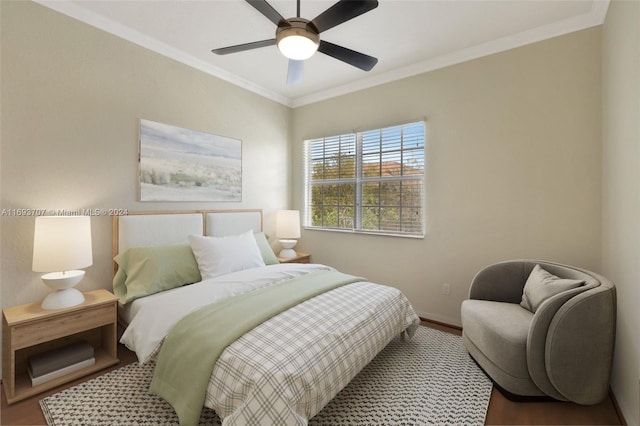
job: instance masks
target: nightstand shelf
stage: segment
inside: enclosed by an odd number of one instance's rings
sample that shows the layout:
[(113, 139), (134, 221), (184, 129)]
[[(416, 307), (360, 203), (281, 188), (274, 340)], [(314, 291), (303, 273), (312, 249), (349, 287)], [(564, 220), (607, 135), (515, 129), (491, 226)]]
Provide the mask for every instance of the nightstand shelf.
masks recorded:
[(15, 397), (7, 400), (9, 404), (25, 399), (57, 386), (85, 376), (100, 370), (116, 364), (119, 360), (114, 360), (111, 356), (101, 349), (96, 349), (94, 354), (96, 361), (94, 365), (77, 371), (34, 387), (31, 386), (31, 382), (27, 373), (22, 373), (16, 376), (15, 381)]
[[(8, 404), (25, 399), (44, 391), (116, 364), (119, 362), (117, 355), (117, 300), (114, 295), (104, 289), (84, 293), (86, 302), (70, 308), (55, 310), (43, 310), (38, 302), (3, 309), (3, 382)], [(95, 364), (91, 366), (68, 374), (37, 386), (32, 386), (27, 371), (27, 362), (29, 357), (76, 342), (81, 340), (90, 343), (94, 348)]]
[(310, 263), (310, 254), (306, 253), (297, 252), (296, 257), (290, 258), (284, 258), (278, 257), (278, 261), (281, 263)]

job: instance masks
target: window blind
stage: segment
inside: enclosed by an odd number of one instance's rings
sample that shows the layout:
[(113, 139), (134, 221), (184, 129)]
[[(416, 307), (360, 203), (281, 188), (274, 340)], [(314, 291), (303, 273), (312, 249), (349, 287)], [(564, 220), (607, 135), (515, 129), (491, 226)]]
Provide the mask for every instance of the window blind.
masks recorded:
[(417, 236), (424, 235), (424, 210), (425, 148), (424, 121), (395, 126), (305, 141), (306, 195), (305, 226), (312, 228)]

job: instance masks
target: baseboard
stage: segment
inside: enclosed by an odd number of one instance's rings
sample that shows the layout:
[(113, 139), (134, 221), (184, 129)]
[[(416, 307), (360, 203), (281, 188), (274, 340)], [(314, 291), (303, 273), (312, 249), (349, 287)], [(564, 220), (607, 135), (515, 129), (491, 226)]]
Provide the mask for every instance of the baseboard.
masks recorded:
[(609, 389), (608, 393), (613, 405), (615, 411), (620, 421), (620, 424), (624, 426), (628, 426), (622, 411), (618, 403), (614, 393), (610, 386)]
[(435, 320), (419, 316), (420, 320), (424, 322), (428, 322), (434, 324), (450, 328), (458, 330), (463, 330), (461, 326), (451, 324), (440, 321)]
[(459, 319), (457, 319), (437, 314), (421, 311), (416, 310), (416, 312), (421, 319), (454, 328), (461, 329), (462, 325)]

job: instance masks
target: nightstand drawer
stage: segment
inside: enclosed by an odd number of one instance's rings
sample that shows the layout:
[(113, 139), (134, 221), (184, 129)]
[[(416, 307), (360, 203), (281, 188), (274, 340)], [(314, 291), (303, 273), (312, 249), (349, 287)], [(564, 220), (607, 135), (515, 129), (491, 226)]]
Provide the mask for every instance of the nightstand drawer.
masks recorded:
[(12, 346), (16, 350), (63, 337), (109, 324), (113, 324), (115, 320), (114, 316), (115, 310), (113, 305), (107, 304), (82, 310), (72, 313), (68, 313), (55, 317), (51, 317), (21, 325), (17, 325), (11, 330), (12, 334)]

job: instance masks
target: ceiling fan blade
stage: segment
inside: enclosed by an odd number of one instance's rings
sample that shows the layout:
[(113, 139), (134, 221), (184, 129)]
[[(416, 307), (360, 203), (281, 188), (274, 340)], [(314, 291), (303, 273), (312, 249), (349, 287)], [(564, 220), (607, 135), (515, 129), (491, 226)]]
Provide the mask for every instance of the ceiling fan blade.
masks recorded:
[(318, 31), (320, 33), (376, 8), (378, 5), (378, 0), (340, 0), (315, 18), (310, 22)]
[(289, 60), (287, 79), (287, 85), (292, 85), (297, 84), (302, 82), (304, 61), (300, 60)]
[(379, 59), (329, 42), (322, 40), (321, 39), (318, 49), (318, 51), (365, 71), (370, 71), (377, 63)]
[(275, 24), (278, 25), (281, 21), (285, 21), (285, 18), (278, 12), (265, 0), (245, 0), (266, 17)]
[(254, 49), (273, 45), (277, 44), (275, 39), (270, 39), (248, 43), (226, 47), (223, 48), (213, 49), (212, 52), (219, 55), (223, 55)]

